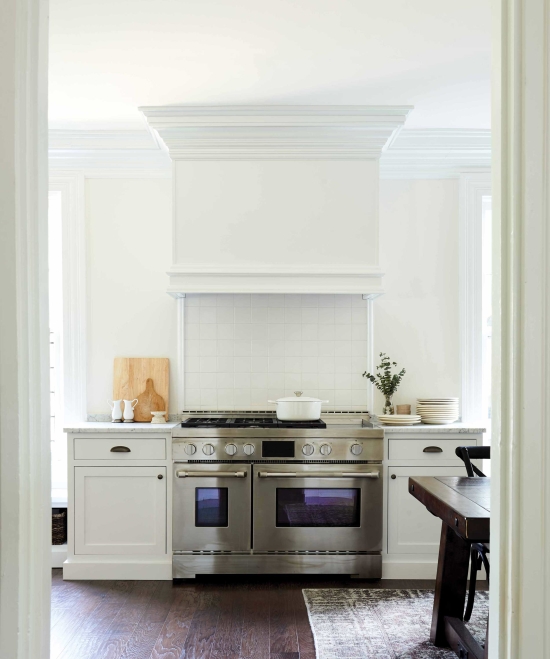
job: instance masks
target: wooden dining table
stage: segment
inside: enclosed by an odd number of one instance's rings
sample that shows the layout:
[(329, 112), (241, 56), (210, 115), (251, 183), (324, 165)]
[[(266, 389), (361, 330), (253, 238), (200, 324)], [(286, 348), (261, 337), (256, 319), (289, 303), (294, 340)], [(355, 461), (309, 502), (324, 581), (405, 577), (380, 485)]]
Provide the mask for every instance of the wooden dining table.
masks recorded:
[(442, 520), (442, 525), (430, 640), (438, 647), (451, 647), (460, 658), (467, 659), (487, 659), (488, 653), (487, 637), (483, 649), (466, 627), (463, 621), (471, 547), (472, 543), (487, 543), (490, 539), (490, 478), (446, 477), (410, 477), (409, 482), (409, 492), (433, 514)]

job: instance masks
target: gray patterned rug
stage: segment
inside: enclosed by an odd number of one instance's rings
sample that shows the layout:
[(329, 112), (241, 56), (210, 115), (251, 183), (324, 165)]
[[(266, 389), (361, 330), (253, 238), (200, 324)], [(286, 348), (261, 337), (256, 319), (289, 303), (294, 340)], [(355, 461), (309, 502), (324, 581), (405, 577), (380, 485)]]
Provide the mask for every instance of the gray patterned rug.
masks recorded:
[[(434, 592), (430, 590), (341, 589), (304, 589), (303, 593), (315, 642), (317, 659), (456, 659), (456, 655), (449, 649), (436, 648), (429, 641)], [(488, 592), (477, 592), (474, 610), (468, 628), (479, 643), (484, 642), (488, 613)]]

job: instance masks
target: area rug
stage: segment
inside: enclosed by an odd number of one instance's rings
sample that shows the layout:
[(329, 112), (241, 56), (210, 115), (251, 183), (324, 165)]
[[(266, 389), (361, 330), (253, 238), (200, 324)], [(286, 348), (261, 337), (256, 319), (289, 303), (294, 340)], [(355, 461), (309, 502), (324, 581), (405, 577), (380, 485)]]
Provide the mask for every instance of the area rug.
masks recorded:
[[(456, 659), (456, 655), (449, 649), (436, 648), (429, 642), (434, 593), (430, 590), (341, 589), (304, 589), (303, 593), (315, 642), (317, 659)], [(479, 643), (484, 642), (488, 615), (488, 592), (477, 592), (472, 619), (467, 627)]]

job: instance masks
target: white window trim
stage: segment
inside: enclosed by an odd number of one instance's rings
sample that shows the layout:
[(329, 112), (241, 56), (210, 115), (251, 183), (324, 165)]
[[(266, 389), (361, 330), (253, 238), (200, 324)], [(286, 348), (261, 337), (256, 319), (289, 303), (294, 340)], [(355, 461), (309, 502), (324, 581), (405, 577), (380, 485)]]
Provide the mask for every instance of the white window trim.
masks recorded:
[(460, 209), (459, 254), (460, 263), (459, 276), (460, 333), (461, 341), (461, 389), (462, 421), (467, 423), (471, 422), (478, 423), (482, 418), (482, 339), (481, 335), (482, 317), (482, 196), (491, 195), (491, 173), (473, 173), (460, 175)]
[(59, 172), (49, 178), (49, 191), (60, 191), (62, 196), (62, 251), (63, 307), (63, 362), (64, 424), (85, 421), (87, 417), (87, 366), (86, 331), (87, 327), (86, 312), (87, 303), (86, 266), (86, 239), (84, 203), (84, 177), (81, 173), (67, 172)]

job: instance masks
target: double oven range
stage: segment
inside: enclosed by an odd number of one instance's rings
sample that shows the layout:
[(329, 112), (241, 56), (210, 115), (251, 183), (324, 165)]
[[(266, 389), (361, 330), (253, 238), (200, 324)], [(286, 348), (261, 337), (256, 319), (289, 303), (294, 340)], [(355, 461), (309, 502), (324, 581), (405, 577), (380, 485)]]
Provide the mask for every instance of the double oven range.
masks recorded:
[(383, 431), (370, 427), (359, 418), (329, 422), (280, 422), (273, 415), (193, 416), (173, 430), (173, 578), (191, 578), (198, 574), (254, 573), (258, 574), (297, 573), (349, 574), (365, 578), (381, 578), (383, 476)]

